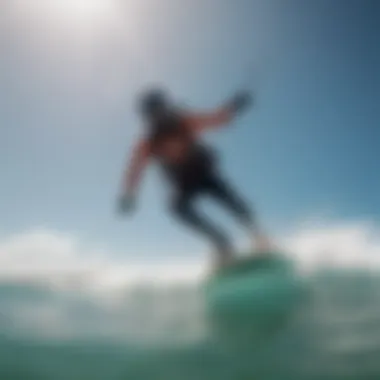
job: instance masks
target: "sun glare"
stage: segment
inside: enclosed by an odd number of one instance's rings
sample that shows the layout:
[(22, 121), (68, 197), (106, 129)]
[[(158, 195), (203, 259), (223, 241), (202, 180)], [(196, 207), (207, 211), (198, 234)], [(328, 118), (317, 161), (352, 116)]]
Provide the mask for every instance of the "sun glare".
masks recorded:
[(26, 0), (13, 0), (12, 6), (24, 15), (28, 15), (30, 17), (44, 17), (40, 20), (47, 20), (54, 24), (63, 22), (67, 25), (88, 26), (105, 22), (115, 13), (116, 4), (116, 0), (38, 0), (34, 1)]
[(48, 0), (51, 7), (53, 11), (59, 12), (63, 16), (68, 16), (72, 17), (79, 18), (84, 21), (86, 20), (92, 21), (101, 18), (110, 10), (111, 6), (112, 0)]

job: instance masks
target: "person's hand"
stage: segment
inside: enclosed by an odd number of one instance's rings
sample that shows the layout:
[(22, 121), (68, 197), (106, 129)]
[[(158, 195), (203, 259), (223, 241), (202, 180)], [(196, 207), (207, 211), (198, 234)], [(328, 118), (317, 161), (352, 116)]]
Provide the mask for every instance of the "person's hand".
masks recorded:
[(124, 194), (119, 198), (118, 205), (118, 212), (123, 215), (124, 214), (130, 214), (134, 211), (135, 207), (135, 201), (134, 197), (128, 194)]
[(239, 113), (244, 111), (252, 105), (253, 101), (252, 95), (248, 92), (246, 91), (241, 91), (234, 96), (231, 101), (231, 107), (234, 113)]

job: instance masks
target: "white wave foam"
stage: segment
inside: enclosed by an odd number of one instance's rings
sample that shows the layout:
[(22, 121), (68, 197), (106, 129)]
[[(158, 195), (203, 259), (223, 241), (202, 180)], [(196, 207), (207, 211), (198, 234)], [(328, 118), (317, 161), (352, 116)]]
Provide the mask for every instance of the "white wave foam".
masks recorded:
[[(202, 339), (207, 328), (203, 314), (203, 305), (197, 285), (207, 270), (206, 260), (179, 259), (175, 261), (164, 258), (158, 262), (151, 263), (132, 260), (120, 263), (111, 259), (116, 255), (106, 254), (107, 250), (89, 247), (71, 235), (41, 229), (13, 236), (0, 243), (0, 284), (14, 280), (18, 296), (9, 303), (7, 298), (1, 299), (2, 317), (13, 332), (32, 333), (42, 336), (59, 339), (89, 336), (152, 342), (170, 337), (186, 340)], [(379, 266), (380, 248), (378, 229), (374, 223), (343, 223), (305, 224), (279, 239), (289, 256), (297, 262), (302, 270), (312, 270), (321, 266), (364, 267)], [(23, 281), (26, 286), (19, 287)]]

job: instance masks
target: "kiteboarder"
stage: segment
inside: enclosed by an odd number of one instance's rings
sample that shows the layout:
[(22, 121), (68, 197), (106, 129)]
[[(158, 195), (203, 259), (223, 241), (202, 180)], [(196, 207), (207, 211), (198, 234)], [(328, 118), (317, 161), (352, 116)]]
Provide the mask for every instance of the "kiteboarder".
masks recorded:
[(228, 265), (234, 257), (232, 244), (226, 234), (204, 216), (195, 206), (197, 197), (204, 195), (209, 195), (219, 202), (234, 215), (247, 232), (256, 246), (266, 244), (266, 240), (250, 207), (222, 175), (219, 169), (215, 151), (201, 141), (202, 133), (217, 129), (227, 125), (252, 105), (253, 100), (249, 92), (241, 92), (232, 97), (228, 102), (214, 111), (201, 113), (184, 111), (177, 108), (163, 89), (151, 89), (143, 94), (138, 102), (138, 107), (144, 122), (144, 131), (143, 136), (136, 144), (123, 178), (121, 195), (119, 201), (119, 210), (123, 213), (134, 211), (139, 184), (143, 171), (152, 160), (158, 162), (174, 191), (170, 204), (170, 209), (175, 218), (210, 240), (216, 252), (217, 267)]

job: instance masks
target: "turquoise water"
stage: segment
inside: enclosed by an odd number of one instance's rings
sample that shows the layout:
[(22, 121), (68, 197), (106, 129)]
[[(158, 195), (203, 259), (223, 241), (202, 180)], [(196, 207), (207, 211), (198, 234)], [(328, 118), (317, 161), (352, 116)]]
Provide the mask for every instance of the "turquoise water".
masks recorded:
[(290, 307), (274, 308), (283, 298), (284, 282), (269, 281), (272, 290), (264, 289), (260, 291), (261, 298), (269, 301), (253, 311), (266, 308), (264, 313), (227, 316), (217, 310), (216, 317), (205, 306), (200, 286), (174, 284), (164, 287), (146, 283), (106, 293), (90, 287), (61, 285), (31, 281), (17, 282), (3, 281), (0, 286), (0, 379), (28, 380), (61, 379), (79, 380), (96, 379), (230, 380), (287, 380), (332, 379), (351, 380), (380, 379), (380, 276), (375, 273), (363, 272), (323, 271), (303, 279), (302, 297)]

